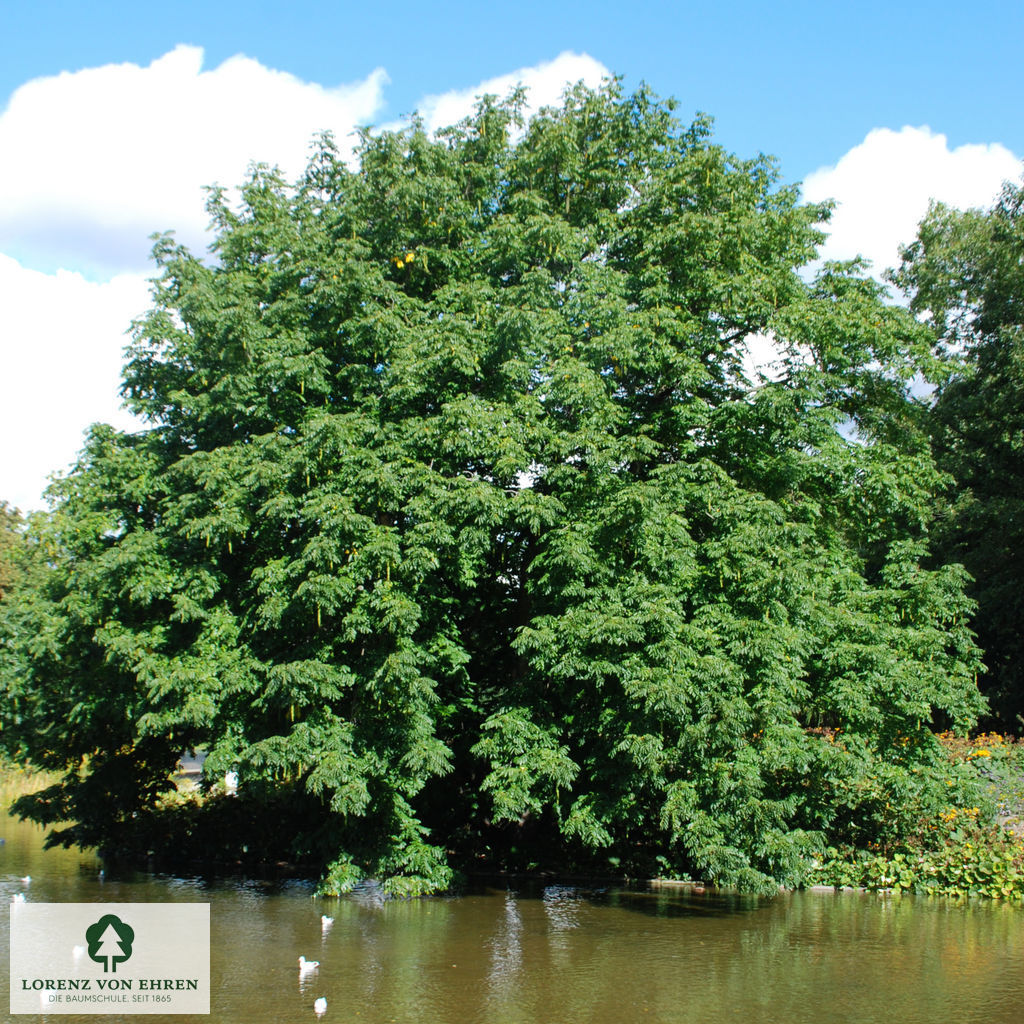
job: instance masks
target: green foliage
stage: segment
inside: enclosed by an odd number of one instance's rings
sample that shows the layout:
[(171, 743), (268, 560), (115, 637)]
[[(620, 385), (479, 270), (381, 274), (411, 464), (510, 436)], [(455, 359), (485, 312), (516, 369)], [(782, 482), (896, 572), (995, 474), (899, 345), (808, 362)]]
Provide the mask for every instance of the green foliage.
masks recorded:
[(808, 880), (823, 884), (947, 896), (980, 896), (993, 899), (1024, 900), (1024, 828), (1020, 816), (1024, 808), (1024, 747), (995, 733), (967, 741), (947, 734), (941, 738), (950, 760), (934, 779), (939, 785), (931, 802), (919, 805), (917, 826), (883, 842), (876, 838), (860, 848), (851, 844), (828, 848)]
[(930, 323), (947, 348), (947, 366), (930, 423), (938, 464), (952, 478), (939, 521), (937, 552), (945, 560), (963, 562), (973, 577), (972, 595), (979, 604), (973, 622), (988, 671), (984, 684), (1002, 724), (1019, 730), (1018, 716), (1024, 711), (1024, 496), (1024, 196), (1022, 188), (1008, 183), (991, 211), (959, 211), (935, 204), (920, 227), (917, 241), (903, 252), (903, 265), (893, 279), (911, 298), (911, 307)]
[(14, 764), (22, 764), (26, 758), (27, 750), (22, 741), (24, 730), (35, 731), (37, 722), (27, 723), (26, 704), (32, 702), (26, 682), (31, 677), (33, 660), (33, 633), (39, 622), (39, 613), (44, 610), (36, 598), (48, 572), (45, 550), (35, 541), (30, 525), (18, 511), (5, 502), (0, 502), (0, 678), (7, 701), (5, 711), (0, 717), (0, 755), (9, 759)]
[[(614, 82), (595, 92), (579, 88), (523, 126), (519, 98), (481, 101), (474, 116), (431, 139), (420, 125), (361, 138), (358, 169), (345, 167), (324, 138), (294, 187), (266, 167), (255, 167), (236, 204), (220, 189), (209, 193), (217, 239), (205, 263), (166, 237), (157, 239), (153, 310), (137, 324), (123, 393), (151, 428), (132, 436), (96, 427), (76, 469), (54, 488), (55, 513), (36, 530), (50, 568), (25, 600), (11, 646), (25, 653), (26, 675), (5, 678), (10, 719), (33, 760), (66, 773), (62, 784), (22, 809), (48, 824), (72, 818), (57, 840), (114, 843), (154, 812), (178, 752), (203, 744), (211, 777), (232, 769), (263, 815), (287, 797), (294, 849), (322, 864), (326, 891), (341, 891), (367, 873), (402, 895), (447, 886), (452, 865), (684, 871), (762, 891), (800, 881), (824, 843), (907, 829), (944, 758), (931, 727), (968, 727), (982, 708), (962, 572), (928, 561), (935, 468), (908, 381), (934, 369), (927, 330), (883, 298), (857, 264), (830, 265), (809, 285), (796, 272), (814, 255), (828, 207), (802, 205), (769, 159), (738, 160), (713, 143), (707, 119), (685, 128), (647, 91), (626, 98)], [(769, 379), (745, 376), (746, 338), (758, 332), (776, 339), (780, 369)]]
[(895, 853), (889, 856), (862, 851), (840, 851), (830, 847), (826, 854), (826, 860), (812, 879), (819, 884), (887, 891), (960, 897), (971, 896), (1018, 901), (1024, 899), (1024, 847), (1019, 840), (997, 829), (957, 829), (940, 848)]
[(0, 602), (12, 588), (19, 574), (19, 550), (23, 533), (23, 520), (20, 512), (5, 501), (0, 501)]

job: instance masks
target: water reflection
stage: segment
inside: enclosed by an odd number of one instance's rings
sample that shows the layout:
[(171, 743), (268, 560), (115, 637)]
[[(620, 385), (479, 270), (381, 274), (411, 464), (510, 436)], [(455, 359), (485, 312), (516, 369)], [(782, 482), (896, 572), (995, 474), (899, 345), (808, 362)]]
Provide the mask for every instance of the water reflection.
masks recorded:
[(554, 969), (560, 971), (569, 969), (571, 962), (572, 937), (568, 933), (581, 926), (581, 918), (586, 907), (582, 891), (574, 887), (552, 885), (544, 888), (542, 896), (543, 906), (547, 924), (549, 955)]
[[(202, 901), (211, 903), (212, 1014), (195, 1022), (315, 1022), (314, 1001), (324, 997), (329, 1008), (322, 1020), (366, 1024), (607, 1024), (640, 1021), (680, 1024), (743, 1021), (824, 1024), (847, 1022), (983, 1020), (988, 1024), (1018, 1024), (1024, 999), (1024, 910), (1005, 905), (805, 893), (760, 900), (674, 888), (638, 892), (555, 885), (482, 890), (457, 899), (386, 901), (372, 885), (344, 899), (315, 900), (309, 883), (184, 879), (131, 874), (101, 879), (96, 859), (76, 851), (42, 851), (38, 829), (12, 821), (0, 827), (0, 900), (20, 894), (37, 901)], [(299, 978), (298, 956), (320, 960), (319, 970)], [(62, 970), (74, 970), (73, 949), (66, 952)], [(5, 920), (0, 961), (8, 956)], [(106, 1017), (132, 1023), (138, 1017)]]
[(503, 911), (496, 914), (496, 931), (487, 944), (490, 963), (487, 978), (488, 993), (486, 1001), (489, 1019), (506, 1019), (513, 1012), (516, 1001), (516, 995), (522, 983), (520, 977), (523, 965), (523, 952), (522, 943), (523, 921), (514, 895), (510, 892), (505, 894)]

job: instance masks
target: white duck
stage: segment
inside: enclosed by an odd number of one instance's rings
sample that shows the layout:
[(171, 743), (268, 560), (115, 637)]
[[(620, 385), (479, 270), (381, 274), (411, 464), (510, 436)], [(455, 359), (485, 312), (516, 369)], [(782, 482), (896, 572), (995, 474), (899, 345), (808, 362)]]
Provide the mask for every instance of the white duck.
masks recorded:
[(319, 961), (312, 961), (308, 960), (303, 956), (299, 956), (299, 970), (301, 975), (309, 973), (318, 969), (320, 965)]
[(314, 1010), (317, 1016), (321, 1016), (326, 1012), (327, 1006), (327, 1000), (323, 997), (318, 997), (314, 1003)]

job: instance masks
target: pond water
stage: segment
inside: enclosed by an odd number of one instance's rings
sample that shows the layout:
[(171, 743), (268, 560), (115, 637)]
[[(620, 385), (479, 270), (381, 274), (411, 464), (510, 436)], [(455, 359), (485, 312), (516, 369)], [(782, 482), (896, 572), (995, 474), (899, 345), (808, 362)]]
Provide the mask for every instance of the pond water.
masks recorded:
[[(78, 851), (42, 850), (40, 829), (0, 816), (0, 899), (8, 903), (17, 891), (36, 902), (142, 902), (197, 901), (211, 903), (212, 997), (209, 1017), (49, 1016), (49, 1021), (143, 1020), (315, 1024), (314, 999), (327, 998), (326, 1024), (628, 1024), (632, 1022), (786, 1024), (897, 1022), (1017, 1024), (1024, 1018), (1024, 909), (1007, 905), (847, 893), (794, 893), (763, 900), (672, 888), (639, 890), (551, 885), (489, 889), (458, 897), (384, 902), (370, 889), (342, 899), (314, 899), (309, 883), (187, 879), (141, 874), (101, 877), (96, 859)], [(319, 971), (299, 979), (298, 956), (321, 961)], [(5, 914), (0, 941), (0, 966), (8, 961), (9, 926)], [(320, 914), (334, 916), (330, 930), (323, 931)]]

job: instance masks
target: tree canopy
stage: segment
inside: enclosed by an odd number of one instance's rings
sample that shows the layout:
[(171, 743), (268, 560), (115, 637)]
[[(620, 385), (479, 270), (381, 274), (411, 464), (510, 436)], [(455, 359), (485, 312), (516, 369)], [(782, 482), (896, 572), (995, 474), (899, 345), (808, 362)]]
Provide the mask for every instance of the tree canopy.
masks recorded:
[[(374, 874), (394, 893), (445, 887), (454, 868), (577, 867), (633, 873), (693, 873), (760, 891), (798, 882), (826, 842), (860, 842), (914, 828), (947, 782), (932, 727), (968, 727), (982, 709), (962, 570), (931, 558), (932, 495), (942, 480), (909, 381), (935, 369), (928, 330), (889, 304), (858, 263), (826, 265), (810, 284), (797, 271), (815, 256), (828, 206), (803, 204), (769, 158), (738, 159), (713, 142), (709, 120), (678, 123), (672, 104), (610, 84), (567, 92), (563, 105), (522, 122), (522, 95), (481, 101), (472, 117), (432, 136), (415, 120), (404, 130), (363, 133), (354, 169), (322, 137), (297, 183), (258, 165), (238, 192), (209, 191), (216, 241), (205, 259), (160, 236), (152, 311), (137, 323), (123, 378), (126, 401), (150, 426), (134, 435), (96, 426), (74, 470), (54, 487), (55, 511), (37, 530), (48, 572), (21, 600), (20, 627), (8, 636), (29, 667), (6, 675), (5, 730), (36, 763), (64, 772), (63, 781), (20, 807), (54, 828), (53, 840), (118, 847), (158, 803), (182, 749), (207, 748), (207, 775), (237, 770), (240, 802), (288, 809), (290, 855), (321, 863), (327, 892)], [(767, 376), (748, 369), (748, 338), (771, 338), (779, 359)]]
[(965, 564), (973, 579), (971, 593), (978, 605), (973, 622), (988, 670), (983, 682), (997, 715), (1010, 727), (1019, 728), (1018, 716), (1024, 711), (1024, 352), (1024, 193), (1019, 185), (1007, 184), (991, 211), (959, 211), (935, 203), (919, 228), (918, 239), (903, 252), (903, 264), (893, 279), (911, 298), (911, 308), (930, 324), (944, 344), (948, 368), (937, 394), (931, 428), (938, 463), (951, 480), (941, 502), (936, 549), (940, 557)]

